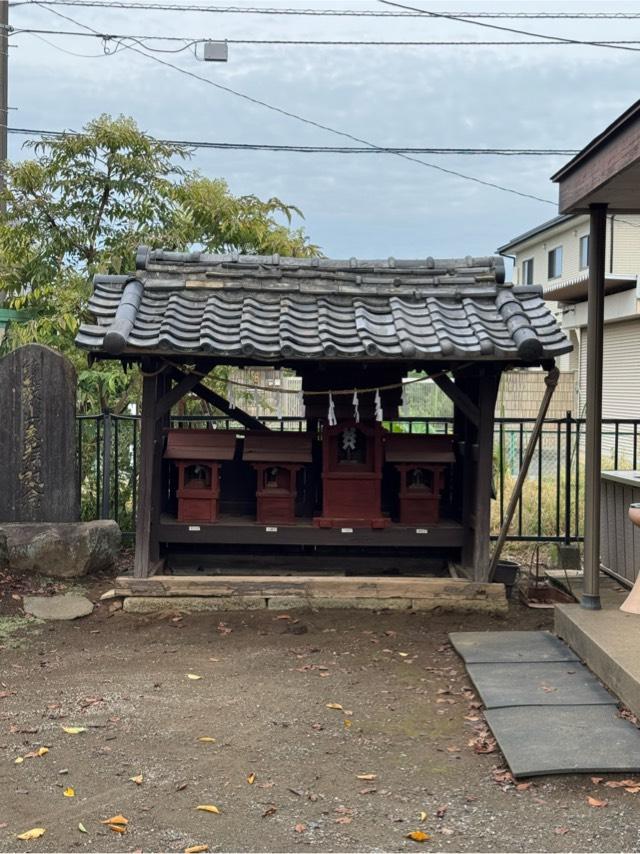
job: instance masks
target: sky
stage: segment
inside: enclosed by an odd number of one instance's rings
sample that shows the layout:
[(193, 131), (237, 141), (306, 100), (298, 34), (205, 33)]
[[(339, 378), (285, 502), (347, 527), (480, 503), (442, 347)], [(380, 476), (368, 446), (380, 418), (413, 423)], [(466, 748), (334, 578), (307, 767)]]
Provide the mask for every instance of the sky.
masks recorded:
[[(155, 56), (285, 110), (380, 145), (580, 149), (638, 98), (640, 53), (589, 46), (520, 46), (338, 47), (229, 44), (228, 63), (205, 63), (190, 50)], [(427, 162), (546, 199), (549, 204), (501, 191), (390, 155), (308, 154), (198, 150), (190, 164), (209, 177), (224, 177), (234, 193), (279, 198), (302, 209), (308, 237), (330, 258), (399, 258), (484, 256), (493, 253), (500, 244), (557, 214), (557, 187), (548, 179), (570, 158), (564, 155), (530, 157), (422, 155)], [(131, 115), (144, 130), (157, 137), (224, 142), (324, 145), (348, 145), (350, 141), (253, 104), (126, 49), (106, 56), (99, 39), (17, 33), (10, 38), (9, 65), (10, 127), (77, 130), (100, 113)], [(430, 18), (330, 17), (65, 7), (53, 8), (100, 32), (218, 39), (443, 40), (515, 40), (523, 37), (489, 30), (464, 22)], [(584, 39), (640, 39), (640, 20), (491, 20), (494, 24), (565, 37)], [(452, 14), (462, 11), (639, 11), (636, 2), (529, 2), (401, 0), (420, 8)], [(375, 0), (193, 0), (193, 4), (256, 8), (391, 10)], [(10, 8), (10, 24), (17, 29), (83, 30), (44, 7), (33, 4)], [(19, 135), (9, 136), (9, 157), (26, 157)], [(152, 42), (154, 49), (175, 49), (180, 43)]]

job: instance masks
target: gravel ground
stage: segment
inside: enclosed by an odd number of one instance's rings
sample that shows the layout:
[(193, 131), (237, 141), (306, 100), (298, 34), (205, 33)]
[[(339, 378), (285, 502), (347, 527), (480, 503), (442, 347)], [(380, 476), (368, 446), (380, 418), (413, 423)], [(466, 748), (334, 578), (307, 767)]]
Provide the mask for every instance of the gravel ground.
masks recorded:
[[(6, 635), (0, 658), (0, 851), (182, 851), (188, 846), (207, 845), (210, 851), (637, 851), (639, 847), (640, 795), (609, 787), (586, 776), (544, 777), (515, 785), (483, 724), (482, 711), (470, 688), (461, 662), (447, 643), (449, 630), (547, 628), (551, 615), (513, 606), (508, 617), (345, 611), (133, 616), (101, 604), (91, 617), (71, 623), (30, 624)], [(5, 589), (0, 614), (19, 614), (20, 600)], [(101, 822), (120, 813), (129, 820), (124, 834)], [(39, 840), (17, 841), (17, 835), (37, 826), (47, 830)], [(406, 837), (415, 830), (429, 835), (422, 843)], [(197, 805), (216, 805), (220, 814), (196, 810)], [(45, 746), (47, 754), (14, 761)], [(61, 727), (86, 727), (86, 732), (67, 734)], [(66, 786), (75, 789), (75, 797), (64, 797)], [(588, 796), (608, 805), (589, 806)]]

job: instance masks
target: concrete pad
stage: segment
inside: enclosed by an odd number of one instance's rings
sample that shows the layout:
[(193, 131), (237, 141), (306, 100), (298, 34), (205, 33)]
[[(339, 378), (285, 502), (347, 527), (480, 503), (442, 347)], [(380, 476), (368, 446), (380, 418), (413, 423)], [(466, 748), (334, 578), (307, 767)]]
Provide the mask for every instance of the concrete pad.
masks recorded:
[(602, 681), (635, 715), (640, 716), (640, 615), (628, 614), (617, 609), (605, 609), (598, 611), (585, 610), (578, 605), (562, 604), (555, 607), (555, 632), (566, 641)]
[(65, 594), (48, 597), (38, 596), (25, 596), (22, 601), (25, 612), (43, 620), (71, 620), (91, 614), (94, 608), (93, 603), (84, 596), (72, 594)]
[(577, 657), (569, 648), (550, 632), (542, 631), (522, 631), (488, 632), (455, 632), (448, 635), (454, 648), (467, 664), (478, 663), (568, 661), (578, 661)]
[(600, 705), (592, 706), (577, 705), (573, 706), (533, 706), (492, 709), (485, 711), (485, 717), (514, 776), (523, 777), (563, 773), (635, 773), (640, 771), (640, 731), (629, 722), (619, 717), (611, 706)]
[(487, 708), (497, 708), (515, 706), (617, 705), (617, 700), (605, 689), (591, 672), (579, 662), (507, 663), (468, 664), (467, 671), (482, 701)]
[(266, 598), (258, 596), (200, 597), (141, 597), (131, 596), (124, 599), (123, 610), (129, 613), (145, 614), (160, 612), (174, 612), (178, 611), (187, 613), (266, 609)]

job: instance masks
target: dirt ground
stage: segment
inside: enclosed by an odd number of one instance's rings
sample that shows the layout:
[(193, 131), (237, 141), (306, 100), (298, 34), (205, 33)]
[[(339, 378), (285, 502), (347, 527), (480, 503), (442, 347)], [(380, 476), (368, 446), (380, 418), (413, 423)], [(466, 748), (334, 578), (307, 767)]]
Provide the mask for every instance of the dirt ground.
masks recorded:
[[(551, 614), (513, 606), (509, 618), (351, 611), (293, 612), (289, 615), (266, 612), (138, 617), (99, 604), (92, 616), (72, 623), (36, 624), (19, 620), (22, 589), (8, 586), (0, 603), (0, 800), (0, 851), (179, 852), (192, 845), (207, 845), (210, 851), (635, 851), (639, 850), (640, 796), (592, 782), (589, 776), (544, 777), (515, 786), (498, 752), (476, 753), (493, 747), (460, 660), (446, 642), (449, 630), (548, 628)], [(100, 822), (120, 814), (129, 819), (123, 834)], [(20, 842), (15, 836), (37, 826), (47, 830), (41, 839)], [(406, 838), (414, 830), (430, 836), (424, 843)], [(85, 732), (67, 734), (61, 727), (86, 727)], [(215, 805), (220, 814), (195, 809), (200, 805)], [(49, 749), (45, 756), (25, 756), (43, 746)], [(93, 585), (92, 598), (109, 585)], [(590, 807), (588, 796), (608, 804)], [(74, 798), (63, 795), (66, 787), (74, 788)]]

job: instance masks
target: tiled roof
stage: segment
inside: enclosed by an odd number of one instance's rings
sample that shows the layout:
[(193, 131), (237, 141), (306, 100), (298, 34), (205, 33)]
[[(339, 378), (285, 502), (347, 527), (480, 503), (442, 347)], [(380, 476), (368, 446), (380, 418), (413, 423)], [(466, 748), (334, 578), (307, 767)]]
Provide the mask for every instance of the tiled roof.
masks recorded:
[(96, 276), (89, 306), (96, 323), (82, 325), (76, 340), (79, 347), (112, 355), (189, 354), (273, 361), (309, 359), (427, 360), (488, 358), (531, 361), (554, 357), (572, 348), (543, 301), (541, 288), (505, 285), (502, 259), (494, 257), (453, 260), (334, 260), (164, 252), (140, 249), (135, 276)]

